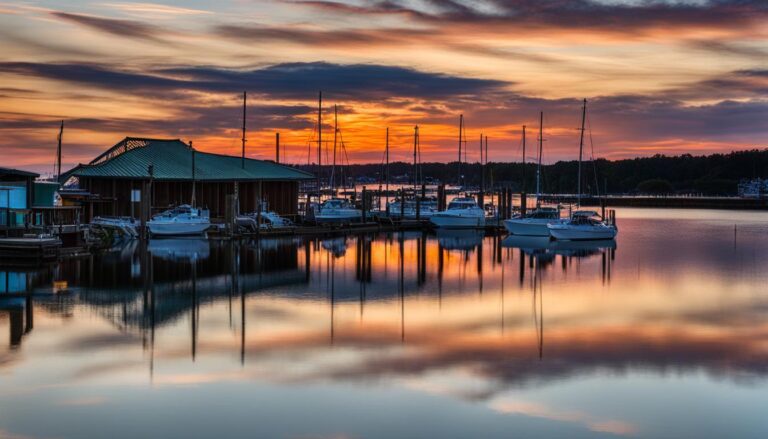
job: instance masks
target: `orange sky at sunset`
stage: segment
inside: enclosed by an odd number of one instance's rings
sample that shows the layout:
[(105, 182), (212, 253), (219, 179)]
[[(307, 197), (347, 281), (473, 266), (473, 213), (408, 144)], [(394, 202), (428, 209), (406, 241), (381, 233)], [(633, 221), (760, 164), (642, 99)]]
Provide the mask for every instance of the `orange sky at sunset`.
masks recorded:
[[(424, 161), (451, 161), (456, 155), (459, 113), (466, 116), (470, 161), (476, 161), (480, 133), (488, 135), (491, 161), (520, 160), (520, 125), (538, 130), (538, 111), (545, 111), (545, 162), (576, 157), (581, 99), (589, 99), (589, 122), (596, 156), (611, 158), (687, 153), (699, 154), (763, 147), (768, 143), (768, 3), (760, 0), (574, 0), (570, 2), (526, 0), (394, 0), (280, 1), (243, 0), (212, 3), (203, 1), (127, 2), (0, 1), (0, 166), (51, 172), (59, 123), (65, 119), (63, 169), (88, 160), (126, 136), (192, 139), (199, 150), (240, 154), (241, 91), (248, 90), (248, 156), (273, 159), (274, 132), (280, 131), (288, 163), (307, 163), (308, 144), (315, 138), (317, 91), (324, 91), (326, 124), (330, 124), (334, 103), (339, 105), (340, 128), (352, 162), (381, 162), (386, 126), (392, 131), (393, 159), (409, 160), (413, 126), (419, 124)], [(325, 124), (324, 138), (332, 138), (332, 126)]]

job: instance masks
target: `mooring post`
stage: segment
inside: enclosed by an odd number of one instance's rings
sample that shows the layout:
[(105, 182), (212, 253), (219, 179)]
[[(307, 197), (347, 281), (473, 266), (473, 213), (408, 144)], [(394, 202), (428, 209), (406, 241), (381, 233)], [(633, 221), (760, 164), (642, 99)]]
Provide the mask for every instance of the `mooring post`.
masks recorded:
[(405, 193), (403, 189), (401, 189), (397, 192), (399, 193), (400, 207), (400, 221), (402, 222), (404, 218), (404, 208), (405, 202), (404, 197)]
[(511, 189), (507, 189), (507, 218), (511, 218), (512, 217), (513, 205), (513, 194)]
[(421, 197), (419, 197), (417, 196), (415, 200), (416, 204), (415, 206), (416, 208), (416, 219), (418, 223), (421, 219)]
[(521, 212), (521, 216), (524, 217), (527, 215), (527, 194), (523, 191), (520, 196), (521, 196), (521, 209), (520, 207)]
[(365, 223), (367, 222), (367, 207), (368, 203), (367, 190), (365, 186), (363, 186), (361, 194), (362, 202), (362, 222)]

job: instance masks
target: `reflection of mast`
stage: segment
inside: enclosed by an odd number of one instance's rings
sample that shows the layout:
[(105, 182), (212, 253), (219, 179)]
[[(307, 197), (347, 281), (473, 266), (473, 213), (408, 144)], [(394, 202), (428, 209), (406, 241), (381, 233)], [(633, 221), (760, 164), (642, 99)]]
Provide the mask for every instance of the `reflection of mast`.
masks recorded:
[(482, 296), (483, 288), (483, 241), (481, 240), (478, 246), (477, 261), (477, 270), (479, 282), (479, 292)]
[(196, 283), (197, 279), (197, 261), (194, 257), (191, 263), (192, 271), (192, 313), (191, 317), (192, 323), (191, 329), (192, 333), (192, 360), (195, 361), (196, 357), (197, 342), (198, 322), (199, 311), (198, 308), (197, 287)]
[(444, 251), (443, 247), (438, 239), (438, 300), (440, 310), (442, 305), (442, 289), (443, 285), (444, 265)]
[(538, 352), (540, 361), (543, 357), (544, 330), (543, 325), (543, 295), (541, 273), (541, 267), (538, 259), (535, 264), (535, 271), (533, 289), (533, 307), (534, 321), (536, 328), (536, 332), (538, 344)]
[(404, 317), (404, 307), (405, 303), (404, 290), (404, 243), (402, 231), (399, 235), (399, 260), (400, 264), (399, 271), (399, 291), (400, 295), (401, 315), (401, 342), (405, 342)]

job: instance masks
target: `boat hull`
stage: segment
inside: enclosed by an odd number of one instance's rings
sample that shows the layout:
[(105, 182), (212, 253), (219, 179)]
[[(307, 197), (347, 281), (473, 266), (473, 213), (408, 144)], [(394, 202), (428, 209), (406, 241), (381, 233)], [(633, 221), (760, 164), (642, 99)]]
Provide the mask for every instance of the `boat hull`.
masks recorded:
[(194, 236), (201, 235), (207, 231), (212, 224), (200, 222), (188, 223), (175, 222), (161, 223), (149, 221), (147, 225), (151, 234), (154, 236)]
[(616, 227), (602, 226), (582, 226), (560, 225), (549, 225), (550, 236), (558, 240), (584, 241), (591, 240), (610, 240), (616, 237), (617, 231)]
[(439, 228), (450, 228), (459, 229), (463, 228), (468, 229), (476, 229), (485, 227), (485, 218), (477, 216), (469, 216), (447, 215), (440, 213), (430, 216), (430, 222), (435, 226)]
[(362, 220), (362, 215), (360, 212), (352, 213), (326, 214), (320, 213), (315, 215), (315, 222), (320, 223), (343, 223), (358, 222)]
[(522, 236), (545, 237), (550, 237), (550, 231), (548, 225), (557, 221), (549, 219), (542, 219), (522, 218), (520, 219), (509, 219), (504, 221), (504, 226), (510, 234)]

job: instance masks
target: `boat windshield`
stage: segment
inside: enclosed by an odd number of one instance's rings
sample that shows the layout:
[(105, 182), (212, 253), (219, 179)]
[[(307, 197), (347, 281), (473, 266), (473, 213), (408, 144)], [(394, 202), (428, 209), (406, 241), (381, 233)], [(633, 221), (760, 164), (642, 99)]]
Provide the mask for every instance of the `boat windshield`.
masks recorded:
[(530, 218), (539, 219), (559, 219), (560, 217), (559, 211), (555, 209), (537, 209), (529, 215)]
[(466, 209), (470, 209), (476, 207), (476, 203), (474, 201), (460, 200), (456, 200), (449, 203), (448, 208), (450, 210)]
[(336, 199), (330, 199), (332, 200), (327, 200), (322, 204), (321, 208), (335, 209), (339, 209), (347, 207), (348, 203), (344, 200)]

